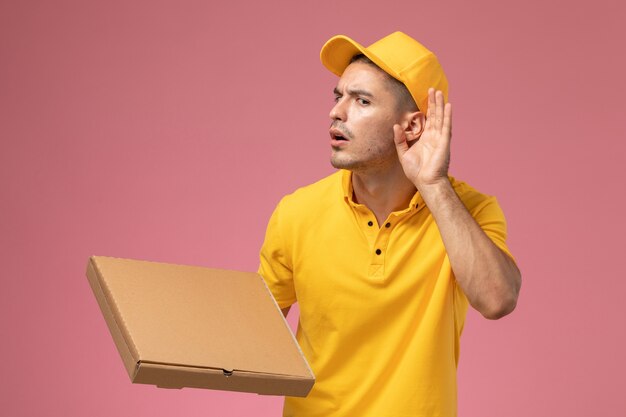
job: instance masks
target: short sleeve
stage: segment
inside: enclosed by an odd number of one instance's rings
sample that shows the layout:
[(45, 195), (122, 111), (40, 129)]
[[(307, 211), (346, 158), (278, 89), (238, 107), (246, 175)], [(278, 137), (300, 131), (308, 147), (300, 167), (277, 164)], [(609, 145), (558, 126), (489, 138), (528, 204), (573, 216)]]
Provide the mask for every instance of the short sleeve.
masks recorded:
[(506, 244), (507, 232), (507, 226), (504, 214), (495, 197), (489, 197), (477, 208), (476, 212), (472, 214), (475, 219), (485, 233), (494, 243), (497, 246), (513, 260), (515, 260)]
[(263, 245), (260, 252), (260, 264), (258, 272), (263, 278), (281, 309), (285, 308), (296, 302), (296, 297), (293, 280), (293, 271), (290, 253), (290, 249), (285, 243), (281, 226), (281, 215), (280, 210), (281, 204), (279, 203), (272, 215), (268, 224)]

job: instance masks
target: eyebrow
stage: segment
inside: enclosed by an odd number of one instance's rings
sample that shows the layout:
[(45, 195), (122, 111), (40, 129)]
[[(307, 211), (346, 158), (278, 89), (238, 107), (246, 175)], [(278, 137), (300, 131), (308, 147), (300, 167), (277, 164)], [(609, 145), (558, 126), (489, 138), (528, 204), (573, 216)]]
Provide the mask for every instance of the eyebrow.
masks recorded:
[[(363, 96), (371, 98), (375, 97), (374, 96), (373, 94), (366, 90), (360, 89), (349, 89), (348, 88), (347, 93), (352, 96)], [(342, 95), (337, 86), (333, 89), (333, 93), (336, 95)]]

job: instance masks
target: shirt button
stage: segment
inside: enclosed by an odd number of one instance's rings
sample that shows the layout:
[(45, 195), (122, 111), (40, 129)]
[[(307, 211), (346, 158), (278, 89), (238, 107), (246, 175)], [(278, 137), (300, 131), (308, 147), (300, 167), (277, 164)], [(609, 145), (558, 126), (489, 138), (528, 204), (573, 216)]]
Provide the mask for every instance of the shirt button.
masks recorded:
[(368, 224), (368, 226), (373, 226), (373, 223), (374, 222), (370, 221), (366, 224)]
[(390, 224), (389, 222), (385, 224), (385, 227), (388, 228), (391, 226), (391, 222)]
[(383, 252), (379, 249), (377, 249), (376, 252), (377, 255), (379, 255)]

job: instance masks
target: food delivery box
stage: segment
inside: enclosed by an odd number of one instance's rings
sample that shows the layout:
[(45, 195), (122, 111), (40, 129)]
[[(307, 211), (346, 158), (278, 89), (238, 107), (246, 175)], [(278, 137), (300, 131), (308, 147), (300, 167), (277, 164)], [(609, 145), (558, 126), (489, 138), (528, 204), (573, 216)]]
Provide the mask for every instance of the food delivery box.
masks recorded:
[(271, 395), (306, 396), (316, 381), (288, 325), (261, 276), (254, 273), (96, 256), (88, 260), (87, 277), (132, 382), (167, 388), (189, 387), (248, 392)]

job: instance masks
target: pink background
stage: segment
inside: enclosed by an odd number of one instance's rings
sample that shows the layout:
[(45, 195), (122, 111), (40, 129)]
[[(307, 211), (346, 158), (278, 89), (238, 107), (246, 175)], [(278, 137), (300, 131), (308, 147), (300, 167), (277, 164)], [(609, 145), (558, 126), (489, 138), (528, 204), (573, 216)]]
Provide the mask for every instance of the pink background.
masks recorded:
[(623, 354), (626, 348), (626, 326), (620, 301), (626, 290), (623, 262), (624, 146), (624, 48), (626, 11), (623, 0), (507, 2), (492, 0), (445, 2), (387, 1), (367, 4), (362, 1), (307, 2), (107, 1), (3, 1), (0, 5), (0, 218), (2, 373), (0, 385), (0, 414), (10, 416), (279, 416), (283, 398), (193, 389), (167, 390), (130, 383), (84, 275), (88, 255), (97, 254), (254, 271), (268, 216), (281, 196), (331, 172), (327, 130), (335, 78), (319, 64), (319, 48), (332, 34), (345, 33), (367, 44), (395, 30), (403, 30), (436, 51), (451, 81), (451, 100), (455, 105), (452, 174), (499, 198), (509, 221), (510, 245), (524, 274), (520, 303), (513, 315), (494, 323), (469, 312), (459, 370), (459, 416), (623, 416), (626, 409)]

